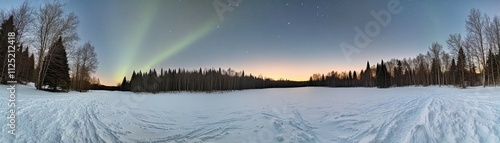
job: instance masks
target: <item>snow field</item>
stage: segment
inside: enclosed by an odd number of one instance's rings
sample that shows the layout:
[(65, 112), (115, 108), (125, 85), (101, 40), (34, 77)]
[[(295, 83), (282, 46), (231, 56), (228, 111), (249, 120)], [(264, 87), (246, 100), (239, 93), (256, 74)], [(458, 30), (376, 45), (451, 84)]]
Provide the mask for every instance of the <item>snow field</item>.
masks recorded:
[[(93, 91), (86, 93), (71, 92), (67, 93), (52, 93), (36, 90), (29, 86), (17, 85), (16, 139), (7, 134), (7, 118), (0, 118), (2, 124), (0, 142), (146, 142), (267, 142), (400, 142), (500, 142), (500, 90), (494, 87), (461, 89), (449, 87), (409, 87), (384, 89), (368, 88), (325, 88), (317, 87), (249, 90), (219, 93), (169, 93), (153, 94), (110, 91)], [(7, 96), (0, 96), (0, 115), (8, 117)], [(7, 86), (0, 85), (0, 94), (8, 95)]]

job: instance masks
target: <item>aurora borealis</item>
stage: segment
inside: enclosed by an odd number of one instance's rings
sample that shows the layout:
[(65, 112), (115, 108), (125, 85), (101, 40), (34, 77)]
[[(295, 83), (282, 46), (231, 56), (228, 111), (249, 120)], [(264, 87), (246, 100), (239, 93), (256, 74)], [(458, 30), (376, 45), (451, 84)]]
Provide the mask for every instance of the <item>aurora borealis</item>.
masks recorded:
[[(223, 14), (224, 21), (220, 20), (213, 5), (214, 0), (150, 0), (146, 1), (132, 0), (111, 1), (91, 0), (86, 1), (64, 0), (66, 12), (74, 12), (81, 19), (78, 31), (82, 43), (89, 41), (95, 46), (100, 64), (95, 76), (105, 85), (117, 85), (125, 76), (129, 77), (133, 71), (166, 68), (183, 68), (187, 69), (214, 68), (232, 69), (276, 79), (307, 80), (313, 73), (326, 73), (330, 71), (361, 70), (366, 66), (366, 61), (374, 63), (383, 59), (413, 57), (419, 53), (425, 52), (432, 42), (438, 42), (444, 45), (449, 34), (465, 32), (464, 22), (470, 8), (478, 8), (490, 15), (500, 15), (499, 1), (455, 1), (451, 0), (433, 1), (398, 0), (403, 8), (402, 12), (393, 16), (391, 21), (371, 43), (358, 54), (354, 55), (351, 62), (346, 61), (339, 47), (340, 42), (351, 43), (355, 33), (352, 29), (356, 26), (363, 26), (374, 18), (369, 14), (371, 10), (379, 11), (386, 8), (386, 3), (390, 0), (374, 1), (326, 0), (244, 0), (238, 5), (230, 5), (234, 9)], [(0, 0), (3, 9), (18, 5), (23, 2)], [(39, 5), (50, 0), (33, 1), (31, 5)], [(218, 0), (226, 4), (228, 0)]]

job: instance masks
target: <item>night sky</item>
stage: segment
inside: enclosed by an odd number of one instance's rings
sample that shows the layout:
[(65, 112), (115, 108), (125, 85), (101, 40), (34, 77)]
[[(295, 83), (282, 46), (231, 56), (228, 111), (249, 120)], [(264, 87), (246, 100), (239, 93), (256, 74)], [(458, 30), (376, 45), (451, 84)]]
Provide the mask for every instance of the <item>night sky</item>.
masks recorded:
[[(276, 79), (307, 80), (313, 73), (325, 73), (332, 71), (360, 70), (365, 68), (367, 60), (373, 64), (383, 59), (414, 57), (419, 53), (424, 53), (433, 42), (438, 42), (446, 47), (446, 40), (449, 34), (456, 33), (465, 34), (465, 20), (471, 8), (477, 8), (491, 17), (500, 14), (500, 1), (466, 1), (446, 0), (434, 1), (400, 0), (401, 12), (391, 16), (391, 21), (386, 27), (382, 27), (380, 33), (372, 38), (370, 45), (347, 58), (339, 46), (342, 42), (352, 44), (356, 33), (353, 29), (357, 27), (363, 29), (368, 22), (376, 20), (369, 11), (387, 10), (388, 0), (369, 1), (337, 0), (243, 0), (239, 5), (230, 5), (234, 9), (223, 14), (224, 21), (219, 18), (213, 5), (214, 0), (150, 0), (146, 1), (132, 0), (109, 1), (95, 0), (75, 1), (77, 0), (60, 1), (66, 4), (65, 10), (75, 12), (79, 17), (81, 22), (78, 29), (81, 43), (89, 41), (95, 46), (100, 64), (95, 76), (99, 78), (102, 84), (115, 85), (120, 82), (124, 76), (130, 77), (132, 71), (166, 68), (184, 68), (188, 69), (209, 68), (230, 68), (237, 71), (245, 70), (247, 74), (260, 75)], [(1, 8), (6, 10), (23, 2), (0, 0)], [(46, 0), (31, 2), (37, 9)], [(219, 0), (226, 5), (227, 0)]]

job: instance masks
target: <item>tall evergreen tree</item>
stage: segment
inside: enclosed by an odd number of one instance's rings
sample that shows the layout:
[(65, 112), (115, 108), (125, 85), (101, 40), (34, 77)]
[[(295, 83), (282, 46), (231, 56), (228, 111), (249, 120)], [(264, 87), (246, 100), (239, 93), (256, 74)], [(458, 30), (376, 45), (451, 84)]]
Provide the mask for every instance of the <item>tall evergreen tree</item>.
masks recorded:
[(457, 79), (458, 76), (456, 63), (454, 58), (453, 58), (451, 63), (450, 70), (449, 74), (451, 75), (449, 76), (453, 78), (450, 78), (450, 83), (451, 85), (455, 85), (456, 86), (457, 81), (459, 81), (458, 77)]
[(388, 88), (390, 86), (389, 83), (390, 76), (387, 70), (386, 65), (385, 65), (383, 60), (382, 59), (381, 64), (377, 64), (377, 73), (376, 77), (377, 85), (378, 88)]
[(364, 80), (363, 81), (366, 87), (372, 87), (372, 73), (369, 62), (368, 60), (367, 63), (364, 73), (363, 78), (364, 76)]
[(395, 81), (394, 81), (397, 86), (403, 86), (403, 68), (402, 64), (400, 60), (397, 60), (397, 67), (394, 68), (394, 77)]
[(29, 58), (29, 62), (28, 75), (28, 79), (29, 77), (28, 81), (33, 82), (35, 82), (35, 68), (34, 70), (35, 65), (34, 54), (31, 54)]
[(8, 62), (8, 46), (11, 45), (17, 45), (17, 43), (13, 41), (16, 41), (14, 40), (9, 40), (9, 33), (11, 32), (15, 32), (14, 29), (15, 29), (14, 24), (14, 19), (12, 15), (8, 19), (1, 24), (0, 31), (0, 78), (0, 82), (5, 83), (6, 83), (8, 75), (8, 66), (7, 68)]
[(485, 68), (486, 79), (488, 80), (488, 84), (492, 84), (496, 86), (496, 80), (498, 76), (498, 72), (497, 63), (498, 63), (496, 58), (492, 51), (492, 49), (489, 49), (487, 60)]
[(127, 77), (124, 77), (120, 87), (121, 92), (122, 91), (129, 91), (130, 89), (129, 88), (129, 84), (126, 78)]
[(70, 85), (69, 68), (67, 58), (66, 50), (63, 44), (63, 40), (60, 36), (59, 39), (53, 44), (49, 50), (50, 55), (49, 53), (44, 59), (43, 63), (46, 64), (42, 70), (45, 71), (45, 77), (40, 77), (45, 79), (41, 80), (44, 81), (43, 84), (48, 86), (54, 90), (57, 90), (57, 86), (63, 90), (68, 90)]
[(457, 75), (456, 75), (458, 79), (458, 83), (459, 87), (464, 88), (466, 87), (465, 78), (466, 80), (466, 73), (467, 75), (465, 68), (465, 62), (466, 58), (464, 53), (463, 48), (460, 47), (458, 52), (457, 65)]

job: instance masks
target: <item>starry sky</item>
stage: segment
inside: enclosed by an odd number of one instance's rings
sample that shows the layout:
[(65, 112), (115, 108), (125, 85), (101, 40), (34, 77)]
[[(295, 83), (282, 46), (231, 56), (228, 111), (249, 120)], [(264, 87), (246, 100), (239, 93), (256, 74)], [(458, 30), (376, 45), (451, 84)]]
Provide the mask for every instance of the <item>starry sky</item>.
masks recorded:
[[(184, 68), (188, 69), (215, 68), (231, 69), (277, 79), (306, 80), (314, 73), (326, 73), (333, 70), (337, 71), (360, 70), (365, 68), (367, 60), (373, 64), (383, 59), (414, 57), (419, 53), (424, 53), (433, 42), (438, 42), (445, 46), (448, 35), (454, 33), (465, 33), (465, 20), (471, 8), (477, 8), (491, 17), (500, 14), (500, 1), (490, 0), (479, 1), (461, 0), (420, 1), (414, 0), (395, 0), (402, 9), (400, 13), (391, 15), (391, 20), (386, 27), (381, 27), (379, 34), (370, 38), (371, 42), (358, 52), (346, 57), (339, 45), (343, 42), (352, 45), (356, 33), (353, 29), (359, 26), (362, 30), (367, 23), (377, 20), (369, 13), (388, 9), (387, 5), (391, 0), (362, 1), (358, 0), (243, 0), (238, 4), (228, 5), (233, 11), (227, 11), (219, 17), (213, 3), (219, 1), (223, 4), (230, 4), (225, 0), (150, 0), (146, 1), (136, 0), (87, 0), (83, 1), (71, 0), (62, 0), (67, 12), (75, 12), (80, 19), (78, 31), (82, 43), (89, 41), (95, 46), (100, 64), (95, 76), (105, 85), (117, 85), (125, 76), (130, 77), (132, 71), (166, 68)], [(20, 1), (0, 0), (0, 8), (5, 9), (20, 5)], [(49, 0), (32, 1), (31, 5), (38, 7)]]

